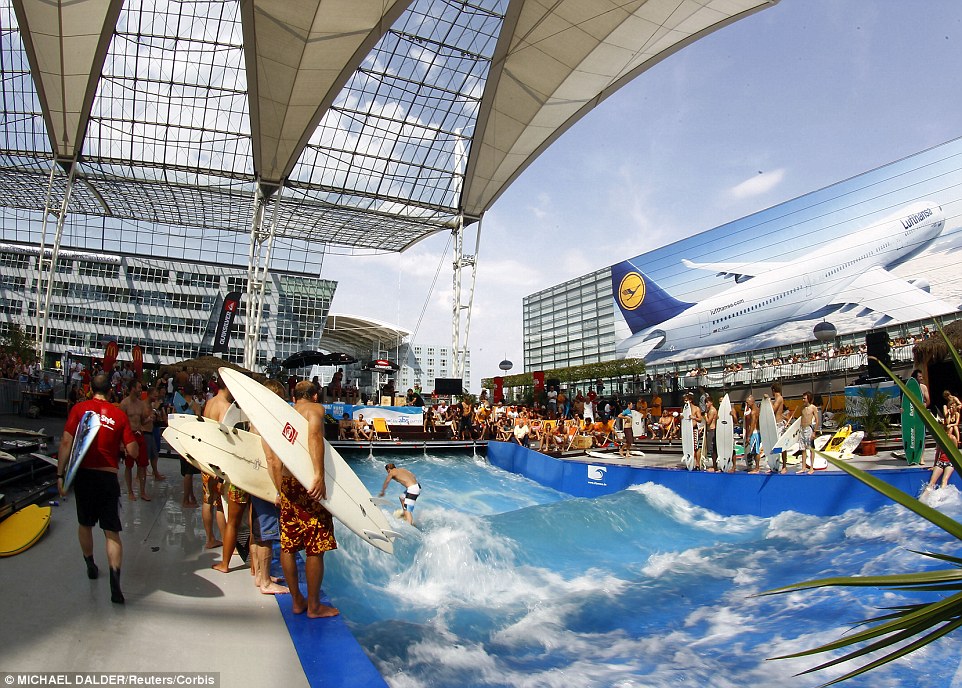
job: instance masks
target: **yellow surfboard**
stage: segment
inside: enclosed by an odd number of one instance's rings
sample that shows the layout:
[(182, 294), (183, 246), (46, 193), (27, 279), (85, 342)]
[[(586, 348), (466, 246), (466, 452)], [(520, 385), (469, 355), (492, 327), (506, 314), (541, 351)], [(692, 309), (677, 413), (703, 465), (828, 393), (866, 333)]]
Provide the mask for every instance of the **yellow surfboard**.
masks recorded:
[(0, 523), (0, 557), (13, 556), (26, 550), (38, 541), (47, 530), (51, 515), (51, 507), (32, 504), (18, 511)]

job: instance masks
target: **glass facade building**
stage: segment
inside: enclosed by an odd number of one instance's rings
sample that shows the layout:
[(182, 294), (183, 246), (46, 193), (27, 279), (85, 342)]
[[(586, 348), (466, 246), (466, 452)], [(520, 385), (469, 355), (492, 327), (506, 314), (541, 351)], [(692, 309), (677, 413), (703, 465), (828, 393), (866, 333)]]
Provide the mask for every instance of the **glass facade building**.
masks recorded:
[(611, 268), (604, 268), (527, 296), (523, 300), (523, 325), (524, 371), (529, 372), (574, 366), (614, 359), (616, 340), (615, 307), (611, 292)]
[[(58, 260), (48, 327), (48, 355), (54, 360), (67, 351), (99, 358), (107, 341), (116, 340), (123, 360), (129, 359), (131, 347), (140, 345), (147, 365), (165, 364), (212, 353), (214, 335), (226, 295), (234, 291), (247, 292), (247, 269), (218, 265), (132, 257), (104, 253), (61, 251)], [(337, 283), (303, 274), (271, 272), (266, 289), (257, 360), (260, 367), (274, 355), (280, 360), (301, 349), (317, 348)], [(28, 336), (34, 337), (37, 325), (38, 248), (0, 243), (0, 327), (6, 329), (11, 323), (21, 325)], [(234, 323), (226, 359), (239, 363), (243, 361), (243, 337), (246, 299), (243, 295)]]

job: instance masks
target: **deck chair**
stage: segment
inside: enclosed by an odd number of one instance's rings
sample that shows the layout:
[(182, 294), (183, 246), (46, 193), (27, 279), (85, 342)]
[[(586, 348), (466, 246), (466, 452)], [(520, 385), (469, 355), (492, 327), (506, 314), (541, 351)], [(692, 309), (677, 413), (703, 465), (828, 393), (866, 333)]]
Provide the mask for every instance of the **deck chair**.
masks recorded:
[(392, 440), (393, 438), (385, 419), (378, 417), (371, 418), (371, 421), (375, 439), (380, 440), (385, 439)]
[(548, 446), (550, 446), (551, 438), (554, 432), (554, 428), (557, 422), (556, 420), (548, 420), (546, 419), (541, 421), (541, 425), (539, 451), (543, 451)]

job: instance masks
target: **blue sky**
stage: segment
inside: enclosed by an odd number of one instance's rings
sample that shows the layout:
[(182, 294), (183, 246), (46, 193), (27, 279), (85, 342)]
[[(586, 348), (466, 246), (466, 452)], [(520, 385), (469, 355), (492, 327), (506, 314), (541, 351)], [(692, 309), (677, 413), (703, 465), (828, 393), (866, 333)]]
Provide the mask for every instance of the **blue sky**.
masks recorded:
[[(700, 40), (652, 68), (596, 108), (535, 161), (484, 217), (475, 303), (471, 326), (472, 392), (480, 389), (480, 379), (498, 374), (498, 363), (506, 356), (522, 371), (522, 298), (528, 294), (737, 219), (962, 136), (962, 8), (956, 0), (924, 0), (908, 3), (891, 0), (783, 0), (778, 4)], [(439, 234), (402, 254), (364, 258), (327, 257), (322, 276), (340, 281), (332, 310), (361, 314), (414, 329), (430, 292), (430, 300), (416, 340), (420, 344), (449, 344), (451, 337), (451, 261), (448, 253), (433, 293), (430, 289), (448, 236)]]

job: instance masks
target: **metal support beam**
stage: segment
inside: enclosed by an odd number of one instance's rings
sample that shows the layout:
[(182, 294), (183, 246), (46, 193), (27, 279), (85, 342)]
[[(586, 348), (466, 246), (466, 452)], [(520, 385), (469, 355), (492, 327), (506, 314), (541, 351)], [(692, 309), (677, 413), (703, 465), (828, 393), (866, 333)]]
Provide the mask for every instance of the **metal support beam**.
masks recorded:
[[(457, 377), (463, 377), (467, 356), (471, 317), (477, 274), (477, 257), (480, 247), (481, 221), (469, 225), (475, 231), (475, 244), (473, 254), (465, 255), (464, 250), (465, 229), (462, 214), (458, 220), (458, 225), (452, 232), (454, 240), (452, 336), (453, 362), (453, 374)], [(464, 301), (463, 274), (464, 268), (470, 268), (470, 283), (467, 290), (467, 301)]]
[(275, 194), (273, 214), (266, 231), (264, 227), (264, 217), (268, 198), (259, 184), (255, 192), (248, 265), (247, 304), (245, 322), (244, 345), (244, 357), (243, 366), (253, 371), (256, 365), (266, 283), (268, 279), (271, 253), (276, 233), (277, 220), (281, 199), (281, 189)]
[(53, 189), (57, 164), (55, 159), (51, 164), (51, 171), (48, 183), (42, 227), (41, 241), (36, 265), (37, 283), (36, 316), (37, 320), (35, 349), (41, 365), (45, 365), (50, 308), (55, 280), (57, 261), (62, 238), (65, 219), (75, 180), (76, 161), (70, 162), (66, 188), (57, 217), (56, 229), (49, 260), (46, 256), (46, 243), (48, 218), (54, 211), (52, 207)]

